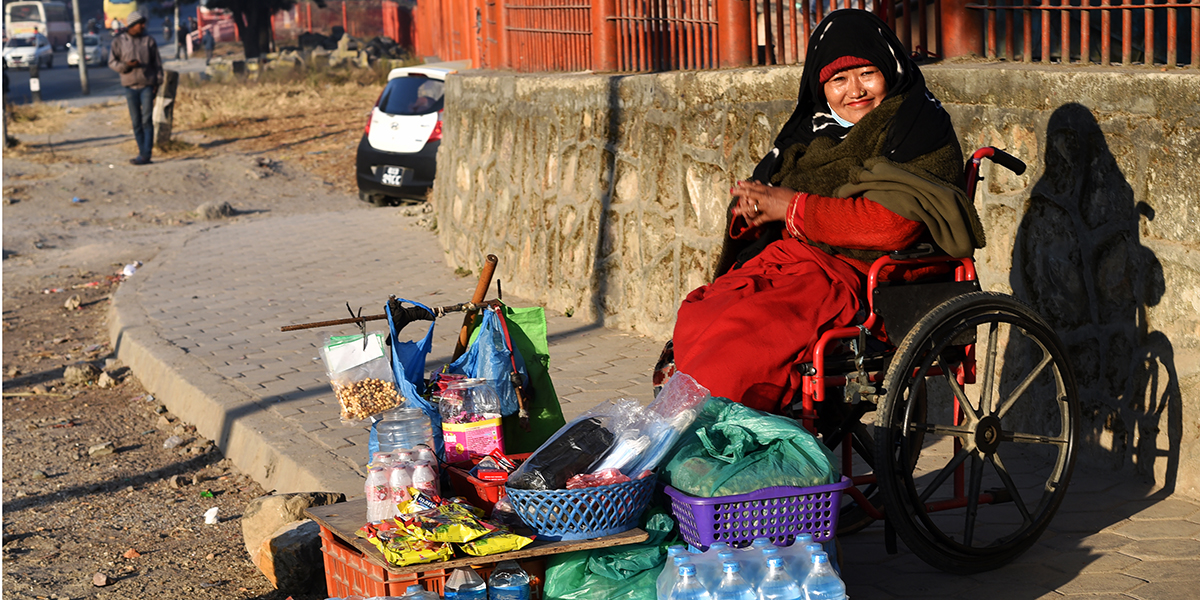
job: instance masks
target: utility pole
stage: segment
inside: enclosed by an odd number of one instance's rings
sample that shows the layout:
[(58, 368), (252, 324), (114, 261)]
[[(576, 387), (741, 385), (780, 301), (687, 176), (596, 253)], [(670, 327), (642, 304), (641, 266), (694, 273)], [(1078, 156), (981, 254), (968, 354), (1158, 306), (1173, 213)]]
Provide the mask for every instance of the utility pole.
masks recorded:
[(179, 8), (180, 0), (175, 0), (174, 5), (174, 25), (173, 32), (175, 48), (175, 58), (178, 59), (180, 55), (179, 42), (179, 31), (180, 23)]
[(90, 95), (90, 91), (87, 68), (86, 48), (83, 42), (83, 37), (79, 4), (81, 0), (72, 0), (72, 6), (74, 22), (75, 41), (77, 53), (79, 58), (78, 65), (80, 75), (81, 89), (83, 95)]

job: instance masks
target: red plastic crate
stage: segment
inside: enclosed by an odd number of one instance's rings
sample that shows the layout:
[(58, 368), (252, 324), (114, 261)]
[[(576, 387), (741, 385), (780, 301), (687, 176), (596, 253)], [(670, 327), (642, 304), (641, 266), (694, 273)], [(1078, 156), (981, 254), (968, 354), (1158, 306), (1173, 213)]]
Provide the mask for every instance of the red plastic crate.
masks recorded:
[[(358, 595), (366, 597), (381, 596), (402, 596), (410, 585), (419, 584), (427, 590), (442, 595), (451, 570), (432, 568), (424, 572), (399, 575), (391, 573), (383, 567), (371, 562), (357, 549), (347, 544), (322, 525), (320, 531), (328, 597), (343, 597)], [(518, 561), (520, 566), (530, 575), (533, 599), (541, 599), (546, 565), (545, 557)], [(485, 581), (495, 567), (495, 562), (491, 564), (472, 567)], [(493, 557), (480, 557), (481, 561), (490, 561)]]
[[(464, 497), (473, 505), (483, 509), (489, 517), (493, 506), (504, 494), (505, 481), (494, 482), (481, 480), (470, 475), (469, 471), (476, 465), (482, 457), (474, 457), (469, 461), (463, 461), (449, 464), (446, 469), (450, 477), (450, 481), (456, 495)], [(531, 453), (508, 455), (510, 459), (519, 463), (528, 458)]]

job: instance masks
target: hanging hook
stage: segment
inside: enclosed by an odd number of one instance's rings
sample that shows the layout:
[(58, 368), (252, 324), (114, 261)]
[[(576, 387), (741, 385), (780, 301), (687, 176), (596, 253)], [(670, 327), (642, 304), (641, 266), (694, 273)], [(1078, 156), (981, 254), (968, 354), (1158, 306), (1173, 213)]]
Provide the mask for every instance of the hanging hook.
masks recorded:
[(367, 350), (368, 342), (365, 321), (361, 319), (362, 306), (359, 308), (357, 316), (347, 301), (346, 303), (346, 307), (350, 314), (351, 318), (358, 319), (356, 323), (360, 330), (360, 332), (363, 338), (363, 350)]

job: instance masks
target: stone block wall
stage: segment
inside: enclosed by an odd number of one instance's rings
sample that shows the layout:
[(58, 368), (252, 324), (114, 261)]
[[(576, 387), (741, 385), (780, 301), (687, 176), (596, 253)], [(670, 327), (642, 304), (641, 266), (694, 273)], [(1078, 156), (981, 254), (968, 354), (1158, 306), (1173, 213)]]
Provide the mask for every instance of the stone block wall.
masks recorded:
[[(986, 165), (977, 201), (990, 241), (976, 256), (983, 288), (1014, 294), (1044, 314), (1067, 344), (1082, 389), (1082, 463), (1139, 472), (1159, 484), (1193, 490), (1200, 484), (1200, 298), (1200, 111), (1200, 75), (1112, 69), (1038, 69), (998, 65), (952, 65), (925, 68), (930, 87), (950, 112), (965, 151), (988, 144), (1007, 149), (1030, 165), (1024, 176)], [(477, 269), (485, 253), (497, 253), (505, 290), (589, 321), (669, 339), (680, 300), (691, 290), (707, 282), (719, 248), (731, 183), (749, 174), (793, 109), (801, 69), (783, 67), (641, 75), (572, 75), (540, 76), (471, 72), (448, 79), (446, 117), (433, 202), (438, 215), (439, 237), (452, 266)]]

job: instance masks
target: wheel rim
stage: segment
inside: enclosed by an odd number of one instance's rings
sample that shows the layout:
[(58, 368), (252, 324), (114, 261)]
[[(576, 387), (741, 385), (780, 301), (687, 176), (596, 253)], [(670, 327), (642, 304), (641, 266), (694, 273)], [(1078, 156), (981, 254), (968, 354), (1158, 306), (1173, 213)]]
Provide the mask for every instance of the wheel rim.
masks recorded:
[[(1033, 315), (1006, 307), (992, 307), (963, 311), (932, 331), (889, 382), (889, 399), (893, 404), (885, 422), (886, 467), (890, 470), (891, 497), (899, 500), (909, 521), (897, 529), (915, 551), (966, 561), (1007, 561), (1034, 543), (1063, 499), (1073, 460), (1073, 434), (1079, 417), (1073, 379), (1057, 338)], [(961, 385), (956, 377), (964, 356), (953, 348), (974, 330), (976, 382)], [(929, 406), (926, 420), (913, 414), (919, 403), (908, 401), (923, 385), (928, 388)], [(918, 451), (918, 462), (909, 469), (899, 457), (909, 456)], [(952, 503), (959, 481), (965, 500), (958, 507)], [(980, 496), (994, 490), (995, 504), (981, 505)], [(952, 407), (955, 396), (960, 400), (960, 418), (955, 421)], [(956, 481), (957, 467), (962, 466), (961, 479)]]

